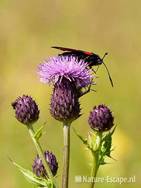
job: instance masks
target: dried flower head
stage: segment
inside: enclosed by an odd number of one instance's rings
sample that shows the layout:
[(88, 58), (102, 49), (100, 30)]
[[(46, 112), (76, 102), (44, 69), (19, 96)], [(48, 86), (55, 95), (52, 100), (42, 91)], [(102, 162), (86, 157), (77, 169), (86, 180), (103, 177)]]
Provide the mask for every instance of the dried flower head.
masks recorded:
[(74, 120), (78, 118), (80, 115), (80, 108), (79, 99), (78, 95), (77, 90), (74, 83), (69, 81), (68, 79), (64, 78), (63, 78), (61, 82), (55, 84), (51, 100), (51, 105), (50, 111), (52, 116), (56, 119), (62, 122), (66, 123), (70, 123)]
[(114, 123), (114, 119), (112, 115), (112, 113), (108, 107), (102, 104), (98, 106), (96, 108), (96, 106), (92, 109), (94, 110), (90, 112), (90, 115), (88, 121), (91, 128), (97, 131), (101, 132), (110, 130), (113, 127)]
[[(33, 170), (34, 173), (39, 177), (46, 177), (48, 176), (44, 166), (41, 159), (40, 159), (38, 155), (37, 155), (32, 166)], [(58, 168), (58, 163), (55, 156), (52, 152), (46, 151), (44, 153), (45, 158), (48, 163), (53, 175), (55, 176), (57, 172)]]
[(15, 113), (17, 120), (24, 124), (28, 125), (33, 123), (38, 120), (39, 116), (39, 111), (38, 107), (36, 103), (30, 96), (24, 95), (22, 97), (18, 97), (12, 104), (12, 106), (15, 111)]
[(88, 68), (87, 64), (82, 60), (78, 61), (78, 59), (74, 57), (70, 57), (64, 56), (66, 57), (58, 56), (57, 57), (53, 57), (46, 60), (41, 64), (39, 65), (38, 69), (38, 73), (40, 77), (40, 81), (44, 83), (52, 83), (54, 84), (59, 82), (57, 81), (61, 81), (63, 77), (64, 78), (68, 79), (70, 82), (74, 82), (77, 88), (80, 88), (85, 87), (91, 84), (92, 83), (92, 79), (91, 70), (89, 69)]

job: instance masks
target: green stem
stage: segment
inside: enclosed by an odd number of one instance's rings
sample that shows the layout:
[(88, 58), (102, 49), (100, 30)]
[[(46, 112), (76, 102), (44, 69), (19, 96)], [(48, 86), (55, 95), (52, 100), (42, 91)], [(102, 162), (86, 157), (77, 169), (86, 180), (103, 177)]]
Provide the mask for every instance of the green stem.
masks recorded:
[(39, 155), (39, 157), (40, 157), (47, 172), (47, 174), (49, 178), (49, 179), (53, 179), (53, 176), (47, 161), (45, 159), (44, 152), (38, 140), (36, 140), (35, 135), (34, 137), (35, 133), (34, 130), (31, 124), (29, 127), (28, 125), (28, 130), (34, 144)]
[(93, 177), (93, 180), (90, 186), (90, 188), (94, 188), (95, 184), (95, 180), (94, 180), (97, 174), (98, 168), (99, 168), (98, 159), (98, 154), (96, 153), (92, 153), (93, 157), (93, 161), (91, 173), (91, 177)]
[(69, 168), (70, 152), (70, 125), (65, 125), (63, 126), (64, 140), (64, 147), (63, 162), (63, 168), (62, 183), (62, 188), (68, 188), (69, 178)]
[(99, 163), (99, 157), (102, 141), (102, 133), (100, 132), (98, 133), (97, 134), (97, 135), (99, 138), (100, 139), (98, 149), (97, 147), (97, 151), (94, 151), (92, 152), (93, 160), (92, 168), (91, 173), (91, 177), (93, 177), (93, 180), (90, 186), (90, 188), (94, 188), (95, 186), (95, 178), (97, 174), (100, 164)]

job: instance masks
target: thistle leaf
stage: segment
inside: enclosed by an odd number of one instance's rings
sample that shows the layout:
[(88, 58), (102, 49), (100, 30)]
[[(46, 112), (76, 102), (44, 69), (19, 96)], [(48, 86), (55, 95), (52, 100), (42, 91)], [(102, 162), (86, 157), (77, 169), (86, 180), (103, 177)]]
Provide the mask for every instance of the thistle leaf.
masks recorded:
[(39, 177), (36, 176), (33, 172), (29, 170), (24, 168), (15, 162), (10, 159), (10, 160), (13, 164), (13, 165), (17, 167), (18, 169), (24, 176), (29, 182), (41, 187), (52, 188), (54, 187), (52, 186), (54, 186), (52, 181), (50, 179), (46, 179)]
[(36, 140), (39, 140), (42, 135), (43, 126), (41, 127), (36, 131), (34, 136)]
[(113, 131), (110, 131), (103, 136), (102, 141), (100, 152), (100, 164), (103, 165), (101, 164), (106, 164), (105, 159), (107, 157), (114, 159), (111, 157), (111, 152), (113, 151), (112, 146), (112, 136), (116, 128), (115, 126), (112, 130)]
[(88, 137), (87, 141), (88, 145), (92, 152), (97, 152), (95, 151), (99, 150), (99, 148), (101, 144), (101, 135), (99, 133), (93, 132), (88, 132)]

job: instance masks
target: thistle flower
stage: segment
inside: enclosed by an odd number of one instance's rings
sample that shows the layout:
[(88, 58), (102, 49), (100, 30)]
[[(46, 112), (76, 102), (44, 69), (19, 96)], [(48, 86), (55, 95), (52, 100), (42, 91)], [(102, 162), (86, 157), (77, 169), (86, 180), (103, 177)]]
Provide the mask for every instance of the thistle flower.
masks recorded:
[[(32, 166), (33, 170), (34, 173), (39, 177), (46, 177), (48, 176), (44, 166), (41, 159), (40, 159), (38, 155), (37, 155), (35, 159), (34, 158), (34, 162)], [(45, 158), (48, 163), (53, 175), (55, 176), (57, 172), (58, 168), (58, 163), (55, 156), (52, 152), (46, 151), (44, 153)]]
[(110, 130), (113, 126), (114, 125), (113, 120), (114, 122), (114, 116), (113, 118), (112, 113), (108, 107), (102, 104), (98, 106), (96, 108), (96, 106), (92, 109), (94, 110), (90, 112), (90, 115), (88, 121), (91, 128), (97, 131), (101, 132)]
[(30, 96), (24, 95), (22, 97), (18, 97), (12, 104), (12, 106), (15, 111), (15, 113), (17, 120), (26, 125), (32, 124), (33, 123), (38, 120), (39, 116), (39, 111), (38, 107), (36, 103)]
[(92, 78), (91, 71), (83, 60), (78, 61), (78, 59), (74, 57), (67, 57), (56, 56), (58, 57), (53, 57), (48, 59), (44, 61), (44, 63), (39, 65), (38, 69), (38, 73), (40, 76), (40, 81), (44, 83), (52, 83), (54, 84), (54, 88), (51, 100), (51, 107), (50, 111), (53, 117), (56, 119), (65, 123), (67, 122), (71, 123), (73, 120), (77, 119), (80, 115), (80, 109), (79, 98), (81, 93), (80, 92), (81, 88), (89, 86), (92, 82)]
[(52, 83), (54, 84), (59, 82), (64, 78), (68, 79), (69, 81), (74, 83), (76, 86), (76, 88), (80, 88), (89, 86), (92, 82), (92, 78), (91, 71), (92, 70), (88, 69), (88, 65), (82, 60), (78, 61), (79, 60), (74, 57), (68, 57), (56, 56), (58, 57), (53, 57), (46, 60), (41, 64), (39, 65), (38, 69), (38, 73), (40, 77), (40, 81), (44, 83)]

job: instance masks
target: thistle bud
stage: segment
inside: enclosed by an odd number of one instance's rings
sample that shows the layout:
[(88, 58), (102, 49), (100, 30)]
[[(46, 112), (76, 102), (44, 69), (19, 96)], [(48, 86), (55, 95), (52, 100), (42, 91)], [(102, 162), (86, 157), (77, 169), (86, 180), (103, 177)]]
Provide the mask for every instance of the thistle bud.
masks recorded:
[(12, 106), (15, 111), (15, 115), (17, 119), (17, 120), (26, 125), (32, 124), (33, 123), (38, 120), (39, 116), (39, 111), (38, 107), (36, 103), (30, 96), (24, 95), (22, 97), (18, 97), (12, 104)]
[[(48, 176), (44, 166), (41, 159), (40, 159), (38, 155), (37, 155), (32, 166), (33, 170), (34, 173), (39, 177), (44, 177), (44, 178)], [(53, 175), (54, 176), (56, 175), (58, 168), (58, 163), (54, 154), (48, 151), (46, 151), (44, 152), (45, 160), (47, 161)]]
[(96, 108), (96, 106), (92, 109), (94, 110), (90, 112), (90, 115), (88, 121), (91, 128), (95, 130), (100, 132), (107, 131), (111, 129), (113, 127), (114, 123), (113, 124), (114, 119), (112, 115), (112, 113), (108, 107), (102, 104), (102, 105), (97, 106)]

